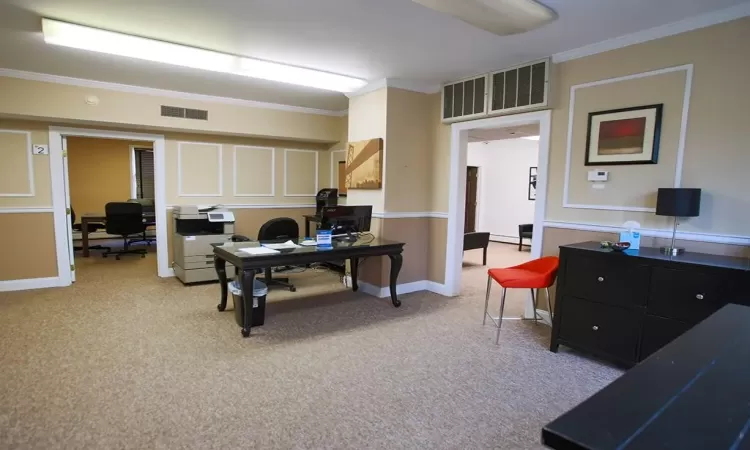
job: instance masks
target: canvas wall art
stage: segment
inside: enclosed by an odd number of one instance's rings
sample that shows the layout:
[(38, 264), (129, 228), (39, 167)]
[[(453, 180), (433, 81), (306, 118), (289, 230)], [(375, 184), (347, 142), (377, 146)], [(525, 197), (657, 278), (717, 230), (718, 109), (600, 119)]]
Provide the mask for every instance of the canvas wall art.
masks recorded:
[(658, 155), (663, 104), (652, 105), (589, 113), (585, 165), (657, 164)]
[(379, 138), (356, 142), (349, 142), (346, 163), (346, 185), (347, 189), (382, 189), (382, 166), (383, 140)]

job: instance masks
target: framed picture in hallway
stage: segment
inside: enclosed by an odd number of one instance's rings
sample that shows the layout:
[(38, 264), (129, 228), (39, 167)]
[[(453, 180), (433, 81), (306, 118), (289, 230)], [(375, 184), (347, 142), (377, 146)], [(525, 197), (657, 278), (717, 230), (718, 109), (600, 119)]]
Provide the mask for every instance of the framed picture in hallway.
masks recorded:
[(536, 200), (537, 173), (537, 167), (530, 167), (529, 170), (528, 196), (528, 200)]
[(656, 164), (658, 160), (663, 104), (650, 105), (589, 113), (585, 161), (585, 165), (615, 165), (638, 164)]

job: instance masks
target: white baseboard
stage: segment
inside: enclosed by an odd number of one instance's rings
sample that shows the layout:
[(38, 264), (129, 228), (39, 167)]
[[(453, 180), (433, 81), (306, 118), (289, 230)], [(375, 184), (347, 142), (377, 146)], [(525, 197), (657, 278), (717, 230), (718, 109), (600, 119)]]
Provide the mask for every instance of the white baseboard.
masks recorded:
[[(401, 284), (398, 284), (396, 290), (398, 295), (421, 291), (429, 291), (437, 293), (444, 296), (450, 296), (445, 285), (426, 280), (422, 280), (414, 282)], [(385, 298), (390, 296), (390, 289), (388, 286), (382, 287), (375, 286), (367, 283), (359, 282), (359, 289), (360, 291), (379, 298)]]
[(0, 292), (5, 292), (45, 288), (58, 287), (62, 286), (61, 277), (50, 277), (48, 278), (39, 278), (16, 280), (0, 281)]

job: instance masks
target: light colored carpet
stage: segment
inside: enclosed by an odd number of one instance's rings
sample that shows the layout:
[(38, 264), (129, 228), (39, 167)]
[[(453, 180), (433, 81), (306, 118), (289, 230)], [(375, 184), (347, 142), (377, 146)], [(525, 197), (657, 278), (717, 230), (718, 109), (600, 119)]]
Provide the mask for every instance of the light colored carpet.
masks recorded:
[(430, 293), (404, 294), (402, 308), (393, 308), (387, 300), (341, 290), (333, 273), (307, 273), (293, 276), (299, 292), (273, 291), (268, 302), (266, 326), (254, 329), (252, 338), (242, 340), (232, 312), (217, 312), (218, 285), (184, 287), (175, 279), (156, 278), (154, 256), (145, 259), (125, 257), (120, 261), (96, 257), (78, 261), (79, 281), (74, 287), (0, 294), (0, 449), (203, 449), (236, 448), (281, 449), (512, 449), (539, 448), (541, 427), (615, 379), (621, 371), (572, 353), (547, 351), (550, 328), (520, 321), (505, 322), (499, 347), (493, 344), (494, 328), (480, 325), (484, 294), (447, 298)]

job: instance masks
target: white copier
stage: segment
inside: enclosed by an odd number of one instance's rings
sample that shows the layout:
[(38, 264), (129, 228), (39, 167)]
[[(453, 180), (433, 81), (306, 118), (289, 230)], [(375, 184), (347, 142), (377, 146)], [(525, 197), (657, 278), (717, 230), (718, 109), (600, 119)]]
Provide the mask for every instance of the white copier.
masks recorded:
[(234, 214), (226, 209), (216, 208), (209, 208), (201, 209), (197, 206), (175, 206), (173, 210), (173, 268), (176, 276), (184, 283), (192, 283), (219, 280), (214, 267), (213, 250), (212, 244), (220, 244), (230, 240), (234, 233)]

